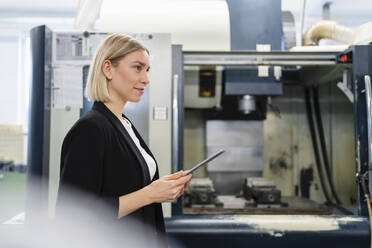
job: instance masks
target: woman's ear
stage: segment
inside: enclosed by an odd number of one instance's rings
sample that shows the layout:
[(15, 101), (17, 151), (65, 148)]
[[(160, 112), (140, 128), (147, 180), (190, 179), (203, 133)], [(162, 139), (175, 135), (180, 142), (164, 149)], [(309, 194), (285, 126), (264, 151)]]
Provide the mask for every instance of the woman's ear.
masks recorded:
[(111, 61), (106, 59), (106, 61), (105, 59), (102, 65), (102, 70), (107, 80), (112, 80), (112, 65)]

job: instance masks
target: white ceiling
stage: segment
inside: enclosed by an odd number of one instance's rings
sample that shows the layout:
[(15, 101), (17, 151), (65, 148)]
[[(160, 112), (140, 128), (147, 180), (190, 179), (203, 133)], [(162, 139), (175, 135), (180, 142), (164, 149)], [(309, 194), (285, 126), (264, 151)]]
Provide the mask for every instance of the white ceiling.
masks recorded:
[[(0, 23), (8, 25), (13, 21), (16, 22), (15, 27), (21, 23), (36, 23), (43, 22), (49, 25), (49, 23), (55, 26), (61, 26), (72, 25), (78, 3), (78, 0), (64, 0), (60, 1), (42, 0), (0, 0)], [(354, 28), (364, 23), (372, 20), (372, 0), (306, 0), (306, 5), (304, 25), (304, 30), (313, 23), (322, 19), (322, 7), (324, 3), (331, 2), (330, 12), (331, 14), (331, 19), (337, 21), (341, 24)], [(304, 0), (282, 0), (282, 10), (290, 10), (294, 15), (298, 32), (300, 28), (302, 7)]]
[(26, 0), (0, 0), (0, 7), (3, 9), (9, 9), (30, 10), (52, 10), (56, 9), (71, 10), (75, 10), (77, 6), (78, 1), (76, 0), (65, 0), (58, 2), (60, 1), (42, 0), (32, 0), (34, 1)]
[[(352, 23), (360, 21), (358, 20), (372, 19), (372, 0), (366, 0), (306, 0), (306, 7), (305, 16), (308, 21), (316, 20), (321, 18), (322, 5), (326, 2), (332, 2), (331, 7), (331, 18), (334, 19), (339, 20), (345, 23)], [(75, 13), (78, 4), (78, 0), (65, 0), (61, 1), (41, 0), (0, 0), (0, 16), (19, 15), (17, 16), (37, 14), (40, 15), (44, 14), (48, 16), (48, 13), (52, 15), (58, 13), (61, 15), (64, 13), (69, 17)], [(296, 17), (296, 21), (300, 21), (299, 19), (301, 15), (303, 0), (282, 0), (282, 10), (291, 10)]]

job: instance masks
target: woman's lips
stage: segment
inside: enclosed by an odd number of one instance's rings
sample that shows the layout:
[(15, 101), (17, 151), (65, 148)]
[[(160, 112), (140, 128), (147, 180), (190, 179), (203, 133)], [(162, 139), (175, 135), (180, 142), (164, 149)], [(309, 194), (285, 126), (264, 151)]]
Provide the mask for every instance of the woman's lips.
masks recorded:
[(144, 93), (144, 88), (134, 88), (137, 90), (141, 93)]

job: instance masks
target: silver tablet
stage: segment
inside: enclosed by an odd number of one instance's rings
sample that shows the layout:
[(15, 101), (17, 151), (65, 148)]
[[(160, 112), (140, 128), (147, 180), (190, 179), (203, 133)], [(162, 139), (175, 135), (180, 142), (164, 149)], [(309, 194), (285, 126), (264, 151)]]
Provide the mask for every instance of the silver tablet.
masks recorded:
[(183, 175), (184, 176), (185, 176), (191, 173), (196, 170), (202, 166), (207, 164), (207, 163), (211, 161), (222, 154), (223, 153), (226, 151), (222, 149), (222, 150), (219, 151), (214, 154), (201, 162), (193, 167), (193, 168), (190, 169), (185, 171)]

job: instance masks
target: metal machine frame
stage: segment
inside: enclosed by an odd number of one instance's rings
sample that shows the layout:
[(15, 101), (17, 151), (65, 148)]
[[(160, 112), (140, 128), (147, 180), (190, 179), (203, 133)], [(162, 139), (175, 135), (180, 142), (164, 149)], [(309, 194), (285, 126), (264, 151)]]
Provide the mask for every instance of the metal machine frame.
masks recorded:
[[(246, 215), (190, 216), (182, 216), (182, 204), (181, 199), (172, 204), (172, 217), (166, 219), (167, 232), (170, 238), (175, 238), (188, 247), (234, 247), (244, 245), (267, 247), (277, 246), (297, 247), (300, 239), (302, 247), (327, 246), (349, 247), (356, 244), (360, 247), (369, 245), (369, 221), (363, 192), (360, 183), (358, 189), (359, 216), (320, 216), (286, 215), (266, 216), (262, 215), (250, 216)], [(167, 93), (172, 94), (172, 98), (170, 114), (172, 131), (172, 146), (171, 158), (173, 171), (183, 170), (183, 77), (185, 65), (218, 65), (257, 66), (261, 65), (280, 66), (303, 66), (305, 74), (310, 72), (317, 83), (324, 82), (336, 76), (339, 77), (345, 69), (352, 70), (352, 89), (354, 96), (356, 171), (360, 174), (364, 174), (371, 169), (372, 157), (371, 147), (372, 133), (371, 87), (369, 78), (372, 74), (372, 46), (354, 46), (342, 54), (352, 53), (353, 62), (340, 63), (338, 59), (339, 54), (332, 52), (309, 53), (305, 52), (283, 52), (279, 51), (267, 52), (241, 51), (227, 52), (182, 52), (182, 47), (172, 45), (172, 65), (171, 72), (172, 91)], [(33, 109), (30, 132), (32, 136), (29, 145), (29, 152), (37, 155), (28, 158), (35, 165), (30, 168), (29, 174), (38, 177), (33, 186), (39, 189), (30, 194), (32, 188), (28, 188), (28, 203), (33, 211), (40, 213), (47, 211), (45, 207), (40, 209), (40, 203), (45, 201), (47, 193), (44, 186), (43, 176), (50, 173), (49, 168), (43, 168), (48, 164), (49, 156), (49, 146), (42, 143), (50, 144), (50, 137), (45, 135), (50, 127), (49, 118), (50, 112), (48, 99), (41, 98), (51, 90), (51, 85), (48, 86), (50, 69), (44, 65), (51, 62), (49, 39), (44, 36), (51, 36), (50, 29), (35, 29), (33, 34), (40, 39), (33, 43), (33, 49), (41, 51), (42, 58), (32, 58), (36, 68), (33, 75), (35, 83), (40, 84), (32, 99), (32, 104), (43, 108)], [(312, 83), (300, 78), (296, 79), (306, 85)], [(42, 126), (39, 120), (43, 120)]]
[[(328, 246), (349, 247), (353, 245), (366, 248), (369, 243), (369, 222), (367, 209), (360, 183), (357, 186), (358, 196), (359, 216), (309, 216), (297, 215), (291, 216), (287, 215), (271, 216), (239, 216), (235, 215), (211, 216), (182, 216), (182, 207), (179, 201), (171, 206), (173, 217), (166, 220), (167, 231), (170, 237), (175, 238), (188, 247), (203, 247), (207, 246), (220, 247), (235, 247), (243, 245), (266, 247), (298, 247), (298, 241), (301, 240), (301, 247)], [(372, 137), (371, 81), (369, 80), (372, 73), (372, 46), (354, 46), (343, 53), (331, 52), (284, 52), (280, 51), (264, 52), (250, 51), (218, 52), (183, 52), (183, 65), (228, 65), (247, 66), (252, 65), (257, 66), (261, 65), (280, 66), (303, 66), (304, 73), (313, 72), (313, 82), (324, 83), (333, 77), (342, 75), (345, 69), (352, 70), (352, 79), (351, 90), (354, 96), (356, 171), (362, 174), (372, 169), (372, 147), (371, 143)], [(352, 53), (353, 61), (342, 62), (338, 60), (341, 54)], [(182, 169), (182, 161), (174, 169), (174, 171)], [(303, 79), (302, 84), (307, 85), (312, 84)], [(179, 107), (177, 111), (183, 111)], [(332, 223), (336, 225), (331, 228)]]

